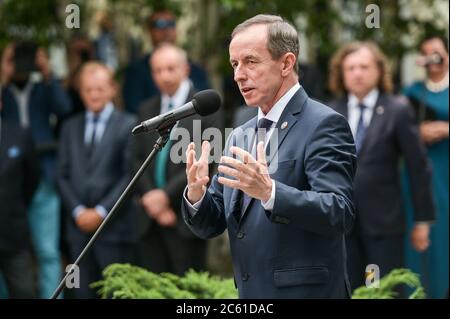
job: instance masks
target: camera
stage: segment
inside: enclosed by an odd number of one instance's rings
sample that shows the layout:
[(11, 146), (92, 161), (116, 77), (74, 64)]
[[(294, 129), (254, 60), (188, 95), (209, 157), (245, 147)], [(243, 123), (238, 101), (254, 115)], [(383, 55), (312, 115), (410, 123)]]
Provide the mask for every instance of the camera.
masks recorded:
[(37, 71), (36, 59), (36, 55), (38, 47), (35, 43), (29, 42), (18, 43), (15, 47), (14, 54), (15, 74), (21, 78), (28, 77), (32, 72)]
[(444, 60), (442, 56), (441, 55), (437, 53), (433, 53), (433, 54), (425, 56), (421, 56), (417, 59), (417, 63), (418, 65), (426, 67), (430, 65), (437, 65), (442, 64)]

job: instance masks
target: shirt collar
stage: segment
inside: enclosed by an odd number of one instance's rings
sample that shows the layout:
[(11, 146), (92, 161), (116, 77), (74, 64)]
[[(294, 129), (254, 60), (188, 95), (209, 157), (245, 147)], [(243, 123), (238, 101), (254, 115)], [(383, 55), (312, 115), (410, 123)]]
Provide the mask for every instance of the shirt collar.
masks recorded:
[(266, 115), (262, 112), (260, 108), (258, 108), (258, 122), (261, 118), (265, 118), (270, 120), (276, 123), (278, 122), (280, 117), (286, 106), (291, 99), (294, 95), (300, 88), (301, 87), (299, 83), (298, 82), (286, 92), (274, 105)]
[(379, 92), (378, 88), (374, 88), (363, 98), (361, 102), (358, 99), (354, 94), (350, 93), (349, 96), (348, 101), (348, 105), (351, 107), (356, 107), (361, 103), (368, 108), (373, 109), (376, 105), (378, 99), (379, 93)]
[[(109, 118), (114, 110), (114, 106), (112, 102), (108, 102), (100, 113), (96, 114), (100, 117), (98, 119), (99, 121), (100, 122), (106, 122)], [(87, 120), (92, 121), (94, 117), (94, 113), (92, 111), (88, 111), (87, 110), (86, 115)]]
[(163, 93), (162, 96), (162, 105), (166, 105), (167, 107), (171, 102), (173, 107), (178, 107), (183, 105), (186, 101), (187, 100), (190, 89), (190, 82), (187, 78), (181, 82), (181, 83), (179, 87), (173, 96), (169, 96), (168, 94)]
[(14, 83), (11, 83), (10, 87), (13, 94), (17, 96), (22, 95), (29, 95), (30, 92), (34, 84), (34, 82), (29, 79), (23, 89), (19, 89)]

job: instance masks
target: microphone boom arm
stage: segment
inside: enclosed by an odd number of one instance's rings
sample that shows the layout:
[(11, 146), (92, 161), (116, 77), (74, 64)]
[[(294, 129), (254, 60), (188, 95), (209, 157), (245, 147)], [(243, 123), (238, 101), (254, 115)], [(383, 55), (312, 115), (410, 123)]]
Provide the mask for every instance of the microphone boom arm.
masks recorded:
[(152, 150), (148, 156), (134, 176), (120, 196), (110, 211), (100, 225), (76, 260), (71, 266), (50, 298), (55, 300), (63, 290), (67, 279), (75, 270), (75, 267), (78, 266), (93, 245), (104, 228), (120, 208), (127, 197), (138, 180), (143, 174), (145, 170), (159, 151), (165, 146), (170, 137), (170, 133), (176, 122), (172, 123), (168, 123), (158, 130), (160, 136), (155, 143)]

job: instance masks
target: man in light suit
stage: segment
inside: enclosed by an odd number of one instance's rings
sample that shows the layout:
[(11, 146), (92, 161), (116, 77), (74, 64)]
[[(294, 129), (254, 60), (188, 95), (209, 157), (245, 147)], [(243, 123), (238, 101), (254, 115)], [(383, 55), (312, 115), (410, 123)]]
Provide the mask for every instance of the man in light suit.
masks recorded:
[[(105, 65), (95, 62), (90, 62), (84, 65), (80, 73), (80, 93), (87, 111), (66, 121), (62, 128), (58, 162), (58, 185), (65, 211), (66, 238), (72, 263), (76, 259), (91, 237), (113, 206), (131, 179), (132, 164), (131, 159), (131, 131), (135, 123), (134, 117), (117, 111), (111, 101), (116, 91), (112, 73)], [(91, 250), (80, 265), (80, 289), (74, 289), (74, 298), (94, 298), (97, 294), (87, 286), (92, 282), (101, 279), (101, 273), (105, 267), (112, 263), (133, 262), (133, 255), (137, 238), (135, 214), (131, 200), (127, 200), (101, 234)]]
[[(174, 163), (170, 157), (170, 147), (176, 143), (175, 138), (176, 134), (172, 134), (174, 140), (169, 140), (167, 145), (157, 156), (140, 180), (138, 189), (141, 199), (143, 213), (139, 214), (140, 252), (140, 262), (142, 266), (154, 272), (171, 272), (182, 276), (190, 267), (197, 271), (206, 269), (206, 242), (193, 234), (182, 220), (180, 208), (182, 200), (182, 196), (186, 183), (185, 167), (183, 163)], [(181, 106), (191, 100), (196, 90), (188, 80), (189, 66), (185, 51), (174, 45), (167, 42), (157, 47), (151, 57), (151, 67), (153, 79), (161, 93), (143, 103), (139, 111), (139, 122), (155, 117), (172, 109)], [(179, 130), (186, 130), (192, 138), (194, 130), (194, 121), (201, 124), (202, 131), (210, 127), (222, 127), (218, 113), (205, 117), (195, 116), (180, 120), (172, 132), (175, 133)], [(138, 135), (136, 139), (135, 164), (135, 170), (139, 167), (148, 155), (158, 136), (157, 132)]]
[(355, 42), (342, 47), (331, 60), (330, 86), (336, 94), (344, 93), (342, 97), (332, 102), (332, 107), (347, 118), (354, 133), (358, 159), (358, 167), (354, 183), (354, 200), (357, 213), (355, 227), (347, 240), (349, 261), (349, 276), (353, 290), (363, 285), (367, 266), (373, 264), (378, 265), (380, 278), (394, 269), (404, 267), (404, 237), (406, 229), (405, 214), (402, 207), (400, 175), (400, 161), (404, 159), (411, 178), (411, 187), (414, 196), (415, 214), (415, 225), (411, 232), (411, 242), (417, 251), (425, 251), (429, 244), (429, 223), (434, 220), (434, 210), (431, 193), (430, 168), (414, 122), (411, 107), (389, 94), (392, 89), (392, 84), (386, 58), (375, 44)]
[[(207, 189), (209, 142), (203, 142), (201, 157), (197, 161), (193, 143), (188, 147), (186, 171), (188, 182), (183, 203), (183, 215), (187, 224), (200, 238), (213, 238), (228, 229), (232, 255), (235, 281), (241, 298), (349, 298), (349, 288), (346, 272), (345, 232), (350, 229), (354, 218), (352, 199), (352, 185), (356, 159), (353, 140), (350, 129), (344, 117), (324, 105), (310, 99), (298, 82), (297, 59), (299, 51), (298, 35), (295, 28), (278, 16), (257, 15), (234, 28), (229, 49), (231, 64), (234, 70), (234, 77), (247, 104), (259, 106), (258, 115), (234, 131), (227, 140), (218, 173)], [(245, 148), (233, 146), (235, 140), (240, 141), (245, 130), (255, 130), (258, 124), (258, 143), (248, 142)], [(270, 156), (265, 155), (264, 144), (269, 144)]]

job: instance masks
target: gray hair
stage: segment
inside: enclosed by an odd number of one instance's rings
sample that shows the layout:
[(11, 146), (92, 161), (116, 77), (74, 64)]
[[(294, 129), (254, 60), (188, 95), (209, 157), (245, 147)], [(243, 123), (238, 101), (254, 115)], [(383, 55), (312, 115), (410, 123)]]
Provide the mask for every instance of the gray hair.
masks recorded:
[[(273, 59), (276, 59), (280, 57), (284, 54), (290, 52), (294, 54), (298, 61), (299, 49), (299, 38), (296, 29), (289, 23), (279, 16), (273, 15), (259, 14), (243, 22), (235, 27), (232, 33), (231, 38), (233, 39), (236, 34), (245, 30), (254, 25), (267, 25), (268, 40), (267, 41), (267, 48)], [(298, 74), (298, 63), (295, 63), (294, 71)]]

